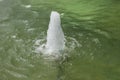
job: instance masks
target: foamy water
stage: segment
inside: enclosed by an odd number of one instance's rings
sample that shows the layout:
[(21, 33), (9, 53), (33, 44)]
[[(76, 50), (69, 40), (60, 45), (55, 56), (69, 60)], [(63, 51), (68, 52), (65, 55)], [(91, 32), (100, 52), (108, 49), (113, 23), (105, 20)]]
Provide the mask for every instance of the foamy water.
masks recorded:
[(36, 49), (38, 53), (41, 52), (44, 54), (51, 54), (49, 55), (53, 54), (60, 53), (60, 51), (64, 50), (65, 45), (65, 41), (63, 40), (65, 40), (63, 31), (61, 27), (61, 25), (60, 14), (58, 12), (52, 11), (51, 13), (50, 20), (47, 32), (47, 40), (46, 44), (43, 44), (41, 45)]

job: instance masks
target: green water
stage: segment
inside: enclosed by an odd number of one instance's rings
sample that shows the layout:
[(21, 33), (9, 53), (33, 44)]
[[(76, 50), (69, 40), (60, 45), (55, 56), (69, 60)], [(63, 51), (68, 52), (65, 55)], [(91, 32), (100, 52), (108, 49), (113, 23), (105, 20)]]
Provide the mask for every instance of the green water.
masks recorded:
[[(120, 0), (0, 0), (0, 80), (120, 80), (120, 61), (119, 63), (120, 57)], [(49, 17), (52, 10), (58, 11), (61, 15), (62, 25), (66, 40), (66, 48), (63, 54), (65, 54), (58, 59), (49, 59), (51, 58), (46, 59), (40, 54), (35, 53), (35, 42), (38, 40), (43, 40), (41, 44), (45, 44), (46, 34), (48, 26), (49, 21)]]

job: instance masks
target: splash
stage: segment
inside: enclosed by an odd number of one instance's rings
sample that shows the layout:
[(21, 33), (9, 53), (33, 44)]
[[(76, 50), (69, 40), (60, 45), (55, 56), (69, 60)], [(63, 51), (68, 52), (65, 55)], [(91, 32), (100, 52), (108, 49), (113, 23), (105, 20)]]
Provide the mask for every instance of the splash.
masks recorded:
[(63, 50), (64, 46), (64, 34), (61, 27), (60, 14), (58, 12), (52, 11), (50, 18), (49, 28), (48, 29), (47, 34), (47, 38), (46, 49), (47, 47), (48, 51), (52, 52), (51, 51), (53, 52), (56, 51)]
[(65, 38), (64, 40), (64, 34), (62, 29), (61, 26), (60, 14), (58, 12), (54, 11), (51, 12), (50, 20), (47, 32), (47, 40), (46, 44), (44, 44), (40, 46), (39, 47), (37, 50), (38, 52), (42, 52), (44, 54), (49, 54), (58, 53), (63, 50), (64, 50), (65, 42), (64, 43)]

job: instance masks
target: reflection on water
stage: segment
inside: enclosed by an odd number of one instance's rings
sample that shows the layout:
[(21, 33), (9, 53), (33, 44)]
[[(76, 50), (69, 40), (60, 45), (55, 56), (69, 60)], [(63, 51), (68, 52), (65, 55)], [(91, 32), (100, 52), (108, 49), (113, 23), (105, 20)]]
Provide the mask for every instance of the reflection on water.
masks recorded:
[[(69, 0), (63, 0), (59, 1), (53, 0), (45, 0), (47, 1), (41, 0), (0, 0), (0, 80), (120, 80), (120, 65), (119, 60), (120, 54), (120, 35), (119, 37), (120, 31), (119, 25), (120, 17), (120, 10), (119, 5), (120, 1), (116, 0), (74, 0), (75, 1)], [(45, 58), (40, 54), (35, 54), (35, 42), (41, 39), (42, 43), (37, 44), (44, 44), (46, 41), (46, 32), (48, 27), (49, 17), (51, 10), (55, 10), (61, 13), (62, 24), (66, 39), (66, 48), (62, 55), (55, 59)]]

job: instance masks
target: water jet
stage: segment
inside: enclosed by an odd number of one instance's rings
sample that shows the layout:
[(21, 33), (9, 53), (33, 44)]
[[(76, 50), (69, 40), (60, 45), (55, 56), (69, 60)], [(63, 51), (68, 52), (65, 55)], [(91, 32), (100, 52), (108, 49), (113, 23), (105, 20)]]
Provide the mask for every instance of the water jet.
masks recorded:
[(64, 36), (64, 34), (62, 28), (61, 27), (61, 23), (60, 14), (58, 12), (54, 11), (52, 11), (50, 17), (50, 21), (48, 26), (47, 35), (47, 41), (45, 45), (43, 46), (45, 47), (41, 46), (37, 49), (44, 54), (44, 53), (47, 54), (58, 53), (64, 49), (65, 44), (64, 39), (65, 41)]
[(52, 51), (52, 52), (56, 51), (63, 50), (64, 46), (64, 34), (62, 30), (61, 25), (60, 14), (58, 12), (52, 11), (51, 13), (49, 25), (47, 33), (47, 38), (46, 49), (47, 47), (48, 51)]

